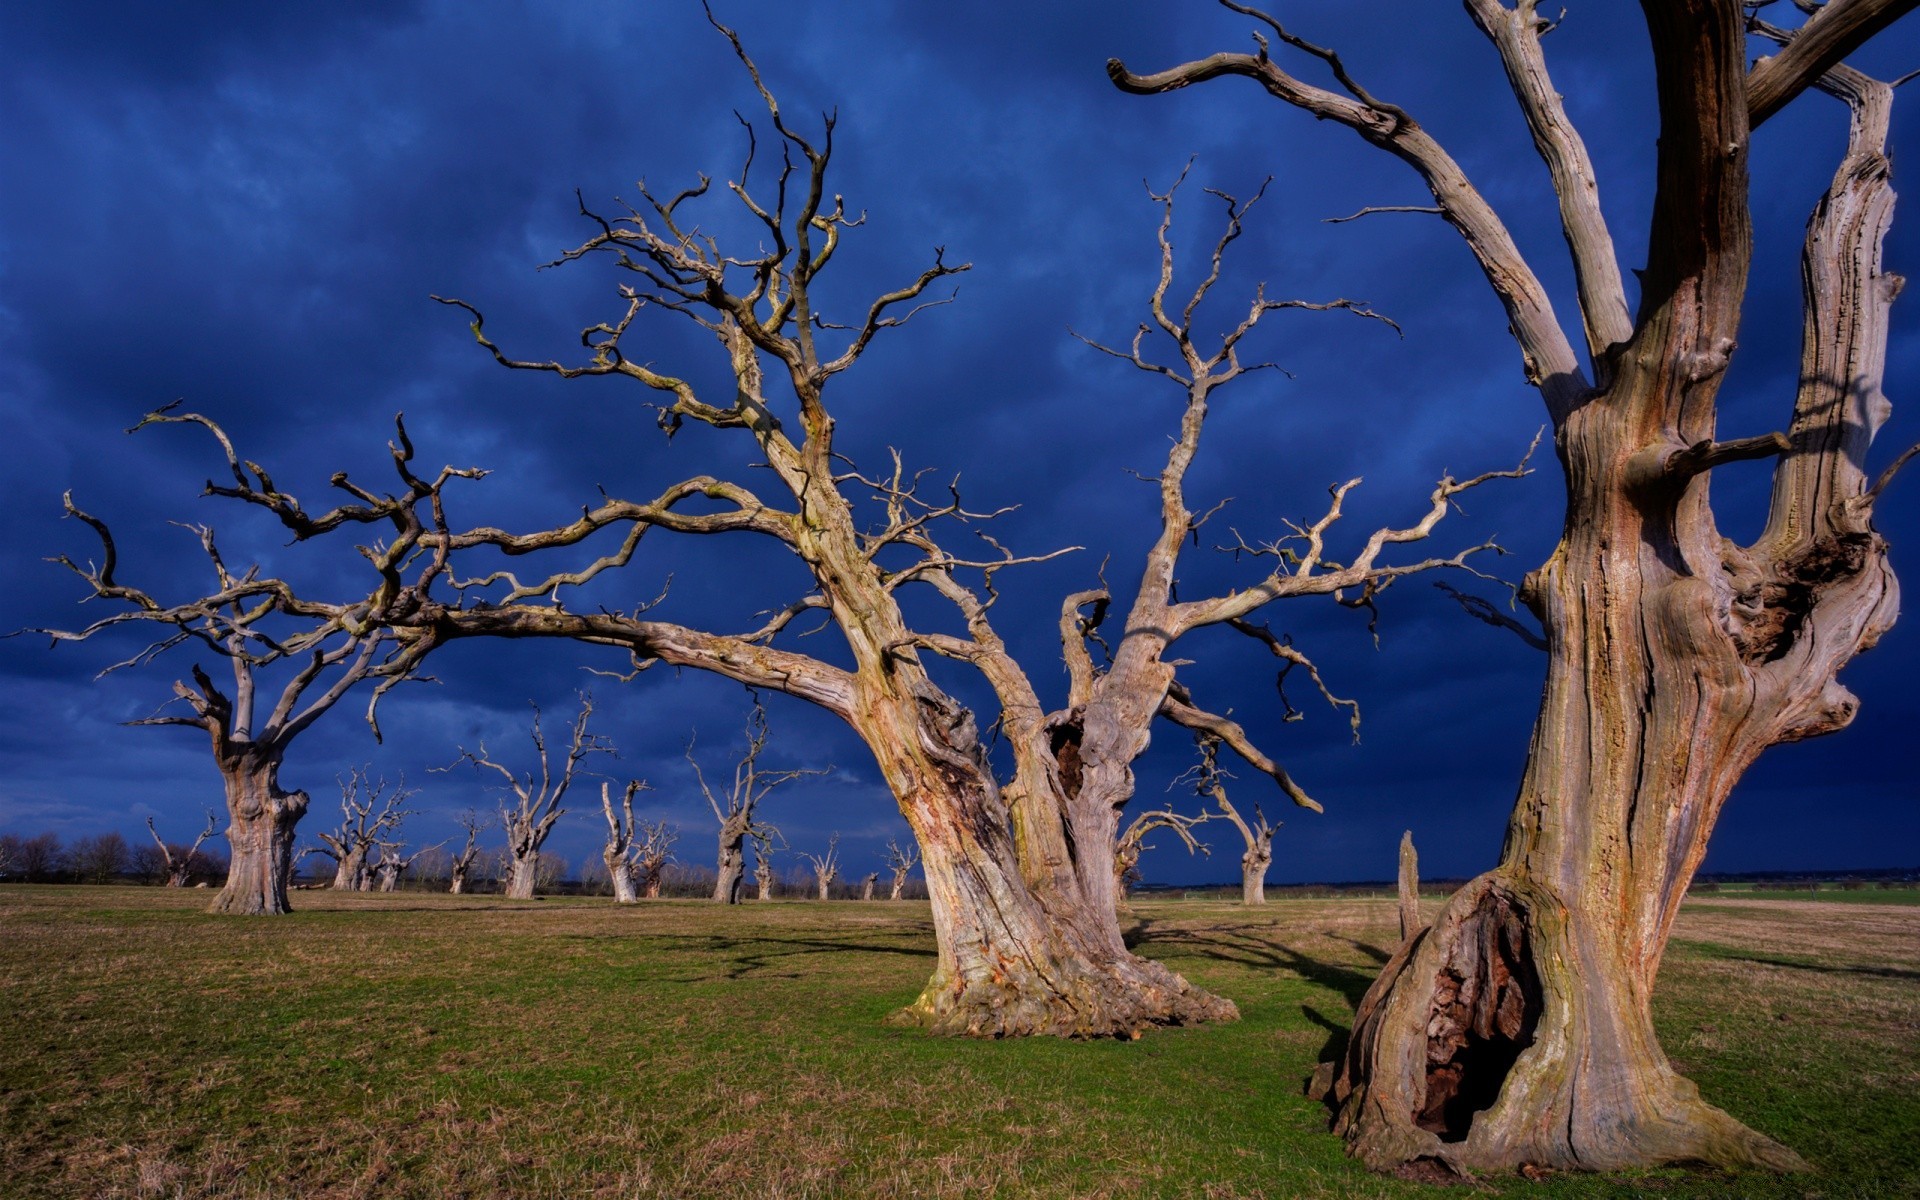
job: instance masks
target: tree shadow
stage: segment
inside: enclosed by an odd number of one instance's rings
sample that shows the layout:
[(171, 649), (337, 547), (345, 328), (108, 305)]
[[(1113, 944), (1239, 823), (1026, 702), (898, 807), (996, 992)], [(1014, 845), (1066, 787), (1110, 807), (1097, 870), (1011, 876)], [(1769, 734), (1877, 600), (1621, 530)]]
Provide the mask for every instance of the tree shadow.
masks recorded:
[[(723, 980), (738, 980), (753, 976), (763, 977), (777, 965), (791, 960), (822, 954), (889, 955), (917, 958), (936, 958), (937, 950), (917, 945), (895, 945), (800, 937), (645, 934), (652, 941), (669, 943), (693, 956), (711, 956), (724, 964), (720, 970), (702, 974), (675, 977), (662, 982), (687, 984)], [(748, 947), (773, 947), (751, 951)]]
[(1732, 961), (1829, 974), (1846, 974), (1905, 980), (1920, 980), (1920, 970), (1908, 968), (1854, 964), (1840, 965), (1825, 964), (1770, 957), (1754, 954), (1734, 953), (1715, 956), (1725, 961)]
[[(1304, 979), (1342, 994), (1350, 1006), (1357, 1006), (1372, 985), (1377, 974), (1346, 964), (1318, 959), (1241, 926), (1231, 925), (1192, 927), (1155, 931), (1151, 919), (1141, 918), (1131, 945), (1150, 945), (1170, 951), (1183, 952), (1251, 968), (1288, 970)], [(1378, 964), (1384, 964), (1392, 955), (1370, 944), (1341, 936), (1330, 939), (1348, 943)]]

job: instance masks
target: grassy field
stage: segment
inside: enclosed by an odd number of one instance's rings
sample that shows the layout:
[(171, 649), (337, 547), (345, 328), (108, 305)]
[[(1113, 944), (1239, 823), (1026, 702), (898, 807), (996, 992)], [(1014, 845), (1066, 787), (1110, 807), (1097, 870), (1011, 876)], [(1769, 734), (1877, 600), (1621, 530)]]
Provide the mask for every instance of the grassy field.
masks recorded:
[[(932, 940), (925, 904), (780, 903), (729, 908), (665, 901), (620, 910), (607, 901), (298, 894), (299, 913), (284, 919), (210, 918), (205, 895), (156, 889), (0, 886), (0, 1196), (29, 1197), (911, 1197), (990, 1196), (1393, 1197), (1447, 1194), (1357, 1169), (1325, 1129), (1325, 1111), (1301, 1095), (1302, 1079), (1343, 1033), (1391, 938), (1391, 900), (1283, 901), (1259, 910), (1177, 899), (1139, 905), (1140, 949), (1239, 1003), (1245, 1019), (1227, 1027), (1154, 1033), (1135, 1043), (959, 1042), (883, 1028), (881, 1017), (912, 998), (932, 967)], [(1716, 1103), (1802, 1152), (1818, 1172), (1786, 1179), (1669, 1171), (1619, 1178), (1488, 1179), (1465, 1193), (1553, 1198), (1655, 1196), (1882, 1198), (1920, 1195), (1920, 909), (1739, 897), (1690, 902), (1670, 953), (1657, 1006), (1665, 1046)]]

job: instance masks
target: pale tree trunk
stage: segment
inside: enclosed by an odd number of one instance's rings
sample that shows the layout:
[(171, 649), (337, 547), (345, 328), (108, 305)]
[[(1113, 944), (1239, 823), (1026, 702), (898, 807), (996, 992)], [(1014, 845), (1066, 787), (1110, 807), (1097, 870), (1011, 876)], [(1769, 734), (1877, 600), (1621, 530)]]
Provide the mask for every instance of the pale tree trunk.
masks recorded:
[(774, 873), (768, 863), (763, 859), (758, 862), (754, 873), (757, 887), (757, 899), (763, 901), (770, 901), (773, 897)]
[(505, 895), (511, 899), (532, 899), (535, 894), (535, 883), (540, 851), (533, 850), (520, 854), (511, 854), (505, 886)]
[(1266, 904), (1264, 889), (1266, 876), (1273, 857), (1271, 845), (1273, 831), (1269, 829), (1258, 836), (1258, 844), (1248, 849), (1242, 857), (1243, 881), (1243, 904), (1251, 906)]
[(662, 880), (658, 872), (649, 876), (645, 885), (644, 894), (647, 899), (656, 899), (660, 897), (662, 888)]
[(615, 853), (610, 850), (602, 853), (616, 902), (622, 904), (635, 904), (639, 899), (634, 883), (632, 867), (624, 853)]
[(365, 850), (360, 847), (353, 847), (337, 863), (336, 874), (332, 884), (333, 890), (360, 890), (365, 868), (364, 864)]
[(1397, 881), (1397, 897), (1400, 935), (1403, 942), (1423, 927), (1420, 912), (1417, 854), (1410, 831), (1404, 831), (1400, 845)]
[[(1787, 454), (1776, 469), (1772, 519), (1759, 541), (1743, 550), (1717, 537), (1707, 505), (1706, 477), (1649, 422), (1685, 385), (1658, 356), (1624, 353), (1611, 389), (1569, 415), (1560, 438), (1569, 487), (1568, 524), (1557, 552), (1526, 584), (1550, 644), (1547, 686), (1500, 866), (1454, 895), (1429, 929), (1404, 946), (1363, 1002), (1335, 1100), (1353, 1150), (1374, 1164), (1434, 1156), (1465, 1168), (1532, 1164), (1602, 1170), (1672, 1161), (1788, 1170), (1805, 1166), (1795, 1154), (1705, 1102), (1667, 1060), (1652, 1029), (1650, 998), (1673, 922), (1732, 786), (1766, 746), (1836, 730), (1851, 721), (1857, 701), (1834, 677), (1893, 624), (1899, 599), (1860, 464), (1887, 408), (1880, 390), (1887, 309), (1897, 288), (1879, 269), (1879, 246), (1892, 210), (1883, 147), (1890, 90), (1840, 68), (1827, 77), (1855, 106), (1853, 148), (1809, 229), (1806, 361)], [(1737, 289), (1712, 273), (1744, 271), (1744, 258), (1679, 275), (1674, 298), (1645, 317), (1635, 341), (1659, 342), (1719, 318)], [(1711, 445), (1712, 429), (1681, 426), (1680, 446)]]
[(717, 863), (717, 879), (713, 898), (717, 903), (734, 904), (738, 902), (744, 874), (744, 860), (743, 845), (745, 834), (744, 826), (735, 833), (730, 822), (720, 833)]
[(902, 899), (908, 876), (908, 870), (895, 871), (890, 884), (889, 895), (889, 901), (898, 901)]
[(459, 895), (465, 892), (471, 866), (470, 861), (455, 860), (450, 873), (449, 894)]
[(230, 864), (226, 883), (210, 908), (210, 912), (245, 915), (277, 915), (291, 911), (288, 896), (296, 824), (309, 806), (305, 792), (282, 792), (277, 785), (278, 752), (243, 742), (232, 753), (219, 757), (230, 820), (226, 835), (230, 845)]
[(878, 875), (870, 874), (863, 879), (860, 899), (864, 901), (873, 901)]
[[(1266, 53), (1217, 55), (1145, 77), (1110, 62), (1110, 77), (1130, 92), (1165, 92), (1226, 73), (1254, 77), (1276, 98), (1352, 128), (1418, 170), (1448, 224), (1464, 237), (1500, 299), (1552, 421), (1568, 493), (1561, 544), (1521, 591), (1544, 630), (1549, 674), (1500, 866), (1465, 886), (1403, 944), (1361, 1003), (1347, 1052), (1330, 1082), (1337, 1127), (1356, 1154), (1378, 1169), (1429, 1158), (1462, 1169), (1612, 1169), (1698, 1162), (1729, 1169), (1803, 1167), (1797, 1155), (1705, 1103), (1662, 1053), (1650, 1017), (1651, 993), (1673, 922), (1731, 788), (1763, 748), (1845, 727), (1858, 703), (1835, 676), (1893, 624), (1898, 594), (1872, 508), (1902, 457), (1871, 483), (1863, 467), (1889, 406), (1882, 392), (1890, 306), (1902, 282), (1880, 266), (1893, 200), (1885, 148), (1893, 89), (1839, 64), (1845, 55), (1913, 7), (1899, 0), (1806, 4), (1798, 31), (1778, 30), (1734, 0), (1642, 0), (1658, 86), (1657, 183), (1638, 313), (1631, 320), (1591, 161), (1548, 74), (1539, 36), (1552, 26), (1529, 0), (1468, 0), (1468, 9), (1495, 46), (1555, 186), (1595, 380), (1591, 385), (1548, 296), (1492, 207), (1421, 124), (1341, 76), (1345, 96), (1304, 85)], [(1734, 352), (1753, 246), (1747, 174), (1752, 126), (1816, 83), (1851, 109), (1847, 153), (1810, 222), (1802, 258), (1805, 299), (1802, 366), (1787, 432), (1718, 441), (1715, 402)], [(1767, 528), (1750, 547), (1722, 537), (1709, 504), (1709, 472), (1726, 463), (1776, 458)], [(1750, 32), (1788, 45), (1748, 70)]]

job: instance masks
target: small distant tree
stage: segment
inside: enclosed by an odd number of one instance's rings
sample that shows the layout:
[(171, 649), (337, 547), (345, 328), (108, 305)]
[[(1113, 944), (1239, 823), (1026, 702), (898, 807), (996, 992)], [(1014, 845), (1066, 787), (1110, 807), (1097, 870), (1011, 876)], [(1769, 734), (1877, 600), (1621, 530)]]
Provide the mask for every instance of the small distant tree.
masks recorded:
[(805, 854), (801, 855), (811, 863), (818, 890), (818, 899), (825, 900), (830, 899), (831, 889), (839, 876), (839, 866), (837, 856), (837, 846), (839, 835), (836, 831), (831, 837), (826, 851), (823, 855)]
[(169, 845), (158, 834), (152, 817), (146, 818), (146, 824), (158, 848), (160, 867), (165, 879), (165, 886), (179, 888), (186, 886), (197, 865), (205, 866), (200, 856), (200, 846), (217, 831), (217, 820), (212, 810), (207, 809), (207, 825), (190, 846)]
[(665, 821), (653, 823), (640, 822), (634, 857), (637, 878), (642, 894), (648, 899), (657, 898), (661, 895), (664, 871), (672, 861), (671, 847), (678, 837), (677, 829)]
[(506, 782), (506, 790), (513, 798), (513, 804), (501, 801), (500, 816), (507, 840), (506, 894), (511, 898), (530, 899), (541, 879), (540, 867), (541, 848), (564, 809), (560, 807), (580, 761), (592, 753), (612, 753), (612, 746), (602, 737), (590, 733), (588, 728), (594, 705), (591, 693), (580, 693), (580, 710), (573, 724), (569, 745), (556, 777), (542, 728), (540, 707), (535, 704), (531, 736), (540, 765), (537, 785), (531, 772), (517, 776), (510, 768), (489, 758), (483, 742), (477, 752), (460, 751), (460, 760), (498, 773)]
[(633, 814), (633, 799), (638, 792), (649, 787), (644, 781), (630, 780), (626, 785), (620, 811), (616, 814), (611, 798), (610, 783), (601, 784), (602, 807), (608, 826), (608, 837), (601, 854), (616, 903), (625, 904), (637, 903), (639, 897), (634, 880), (636, 860), (648, 850), (647, 839), (636, 839), (637, 828)]
[(481, 854), (478, 838), (491, 824), (491, 820), (481, 818), (470, 808), (463, 816), (460, 823), (465, 835), (462, 851), (452, 857), (449, 873), (449, 894), (462, 894), (467, 890), (470, 877)]
[(895, 901), (902, 900), (908, 876), (918, 861), (918, 846), (911, 842), (904, 851), (894, 839), (889, 839), (887, 846), (887, 865), (891, 878), (889, 899)]
[(878, 872), (871, 872), (862, 879), (860, 900), (869, 901), (873, 900), (878, 877)]
[(762, 901), (773, 900), (776, 876), (773, 860), (773, 838), (779, 835), (776, 829), (766, 828), (759, 832), (749, 832), (754, 841), (756, 862), (754, 873), (757, 889), (757, 898)]
[(401, 880), (418, 859), (445, 846), (445, 842), (422, 848), (411, 855), (402, 856), (402, 844), (382, 842), (379, 847), (380, 853), (378, 860), (372, 865), (372, 874), (377, 884), (377, 891), (388, 893), (396, 891)]
[(127, 871), (131, 863), (131, 852), (123, 836), (116, 831), (84, 837), (75, 842), (69, 854), (70, 868), (77, 882), (96, 884), (110, 883)]
[(1196, 739), (1201, 749), (1202, 761), (1197, 770), (1196, 791), (1210, 800), (1240, 833), (1246, 848), (1241, 861), (1243, 877), (1243, 905), (1262, 905), (1266, 903), (1264, 892), (1265, 877), (1272, 860), (1272, 840), (1277, 828), (1268, 822), (1257, 803), (1254, 807), (1254, 820), (1250, 824), (1229, 800), (1224, 784), (1227, 774), (1217, 764), (1218, 740), (1203, 734)]
[(801, 776), (827, 774), (833, 769), (766, 771), (758, 764), (769, 737), (764, 707), (756, 696), (747, 729), (748, 747), (735, 766), (733, 782), (723, 801), (711, 789), (693, 752), (693, 738), (689, 739), (686, 755), (701, 790), (720, 825), (717, 866), (718, 877), (713, 897), (718, 903), (737, 903), (744, 873), (744, 844), (749, 835), (758, 839), (774, 830), (772, 826), (755, 822), (757, 807), (774, 789)]
[(419, 791), (405, 788), (404, 779), (390, 789), (385, 778), (370, 779), (370, 767), (356, 767), (345, 776), (335, 777), (341, 792), (342, 821), (335, 830), (318, 834), (321, 844), (302, 853), (323, 855), (337, 862), (333, 890), (370, 890), (374, 883), (369, 857), (376, 847), (384, 844), (386, 837), (396, 832), (410, 811), (402, 806)]

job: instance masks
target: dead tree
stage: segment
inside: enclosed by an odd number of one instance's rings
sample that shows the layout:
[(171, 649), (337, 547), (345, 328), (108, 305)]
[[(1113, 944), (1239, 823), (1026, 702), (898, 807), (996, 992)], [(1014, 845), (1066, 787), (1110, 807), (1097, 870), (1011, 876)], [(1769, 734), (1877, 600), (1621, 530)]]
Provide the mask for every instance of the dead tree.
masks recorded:
[(873, 901), (875, 889), (879, 875), (874, 871), (863, 877), (860, 897), (861, 901)]
[(565, 811), (560, 805), (573, 780), (579, 762), (592, 753), (612, 753), (612, 746), (602, 737), (587, 731), (593, 708), (591, 693), (580, 693), (580, 710), (573, 724), (568, 747), (556, 777), (541, 723), (541, 709), (535, 703), (531, 737), (539, 763), (538, 780), (531, 771), (518, 775), (508, 767), (488, 757), (484, 742), (473, 753), (461, 748), (459, 760), (495, 772), (505, 780), (504, 792), (513, 798), (510, 806), (504, 795), (499, 806), (500, 821), (506, 836), (508, 861), (505, 894), (513, 899), (532, 899), (539, 873), (540, 850), (557, 820)]
[(640, 822), (634, 862), (641, 892), (645, 898), (654, 899), (660, 896), (664, 879), (664, 869), (672, 862), (671, 847), (678, 838), (678, 830), (665, 820), (652, 823)]
[[(1149, 307), (1178, 365), (1151, 364), (1135, 341), (1133, 363), (1177, 382), (1186, 400), (1159, 483), (1160, 527), (1140, 569), (1140, 586), (1109, 664), (1097, 668), (1088, 648), (1112, 599), (1104, 587), (1068, 596), (1060, 620), (1071, 682), (1066, 707), (1051, 712), (992, 621), (996, 573), (1067, 551), (1021, 556), (977, 528), (994, 513), (969, 510), (952, 486), (933, 496), (896, 455), (891, 470), (865, 475), (838, 454), (829, 388), (874, 342), (930, 305), (929, 289), (964, 269), (938, 252), (917, 276), (838, 323), (816, 305), (816, 285), (857, 220), (828, 187), (833, 121), (818, 138), (795, 131), (731, 31), (723, 29), (761, 94), (780, 150), (767, 182), (750, 133), (746, 165), (726, 190), (760, 224), (758, 249), (727, 249), (689, 214), (707, 181), (665, 200), (643, 191), (643, 205), (613, 221), (588, 213), (592, 234), (561, 261), (602, 257), (626, 273), (620, 315), (586, 330), (587, 357), (575, 364), (515, 358), (493, 341), (478, 309), (461, 301), (479, 345), (507, 367), (572, 377), (613, 376), (658, 395), (660, 425), (670, 435), (691, 423), (748, 439), (772, 495), (707, 475), (672, 484), (649, 502), (608, 499), (565, 526), (525, 535), (478, 529), (449, 542), (527, 554), (618, 529), (621, 545), (584, 569), (526, 581), (505, 571), (471, 583), (506, 588), (488, 600), (423, 608), (412, 620), (438, 637), (564, 637), (627, 648), (637, 669), (657, 662), (707, 671), (809, 701), (840, 717), (864, 739), (921, 848), (940, 955), (926, 990), (895, 1019), (939, 1031), (977, 1035), (1132, 1036), (1148, 1026), (1233, 1018), (1234, 1007), (1126, 948), (1116, 916), (1110, 849), (1133, 788), (1132, 768), (1156, 719), (1214, 732), (1303, 806), (1314, 802), (1234, 721), (1200, 706), (1176, 679), (1171, 644), (1192, 630), (1222, 624), (1261, 636), (1248, 619), (1286, 597), (1342, 595), (1358, 604), (1402, 574), (1464, 564), (1475, 550), (1394, 565), (1388, 553), (1429, 536), (1458, 493), (1487, 478), (1440, 481), (1419, 519), (1336, 547), (1334, 532), (1355, 479), (1335, 488), (1329, 508), (1289, 537), (1244, 549), (1266, 559), (1243, 585), (1223, 595), (1175, 600), (1172, 586), (1180, 550), (1207, 518), (1188, 509), (1183, 485), (1213, 393), (1254, 370), (1237, 349), (1263, 319), (1281, 309), (1366, 311), (1354, 303), (1255, 300), (1209, 355), (1195, 344), (1194, 312), (1219, 276), (1216, 269), (1182, 307), (1167, 300), (1173, 258), (1162, 221), (1163, 275)], [(753, 630), (725, 635), (627, 612), (573, 612), (552, 601), (563, 589), (625, 564), (652, 530), (698, 535), (751, 535), (793, 554), (816, 585)], [(669, 372), (642, 339), (643, 313), (690, 318), (720, 343), (732, 380), (716, 394)], [(997, 699), (998, 721), (984, 723), (934, 679), (933, 656), (977, 669)], [(819, 658), (777, 643), (799, 617), (817, 611), (844, 637), (843, 653)], [(901, 605), (906, 588), (926, 588), (952, 607), (964, 634), (916, 628)], [(980, 731), (993, 723), (1011, 746), (1009, 777), (997, 778)], [(1232, 203), (1217, 255), (1238, 235), (1245, 206)], [(1306, 658), (1270, 634), (1266, 646), (1288, 663)], [(953, 550), (955, 528), (983, 549)]]
[(158, 836), (152, 816), (146, 819), (149, 830), (159, 848), (165, 871), (165, 886), (173, 888), (185, 888), (195, 866), (200, 847), (204, 841), (217, 831), (217, 819), (210, 808), (207, 812), (207, 826), (190, 845), (183, 850), (179, 847), (170, 845)]
[[(1652, 1025), (1650, 996), (1674, 920), (1729, 791), (1764, 748), (1844, 728), (1859, 702), (1835, 677), (1894, 623), (1898, 593), (1873, 508), (1906, 453), (1873, 477), (1868, 453), (1891, 408), (1882, 390), (1891, 305), (1902, 283), (1880, 263), (1893, 202), (1886, 148), (1892, 88), (1842, 64), (1844, 57), (1913, 6), (1912, 0), (1797, 0), (1798, 28), (1775, 28), (1736, 0), (1643, 0), (1658, 90), (1657, 185), (1634, 312), (1603, 213), (1594, 166), (1550, 76), (1540, 37), (1555, 25), (1528, 0), (1467, 0), (1467, 10), (1495, 47), (1550, 179), (1571, 259), (1581, 322), (1565, 324), (1489, 199), (1413, 116), (1355, 81), (1332, 50), (1309, 43), (1263, 12), (1222, 0), (1259, 23), (1257, 53), (1223, 53), (1146, 76), (1108, 65), (1122, 90), (1154, 94), (1225, 75), (1249, 77), (1279, 101), (1348, 128), (1413, 167), (1503, 303), (1529, 380), (1542, 394), (1567, 486), (1561, 543), (1519, 589), (1546, 641), (1548, 680), (1500, 865), (1462, 888), (1389, 964), (1362, 1004), (1331, 1097), (1350, 1150), (1378, 1168), (1429, 1158), (1463, 1169), (1564, 1168), (1600, 1170), (1692, 1161), (1727, 1167), (1800, 1168), (1800, 1157), (1706, 1103), (1665, 1057)], [(1845, 151), (1811, 218), (1801, 255), (1805, 297), (1801, 371), (1780, 431), (1724, 439), (1716, 427), (1716, 398), (1734, 352), (1753, 248), (1748, 171), (1750, 139), (1773, 114), (1811, 88), (1840, 101), (1851, 118)], [(1708, 490), (1716, 466), (1773, 459), (1772, 497), (1759, 536), (1744, 546), (1722, 536)], [(1269, 32), (1303, 65), (1332, 73), (1329, 87), (1303, 82), (1269, 48)]]
[(1113, 859), (1116, 899), (1123, 902), (1131, 888), (1143, 878), (1137, 863), (1143, 852), (1151, 848), (1144, 839), (1154, 831), (1164, 829), (1173, 831), (1185, 845), (1190, 855), (1196, 853), (1210, 855), (1210, 847), (1196, 838), (1191, 829), (1209, 820), (1208, 815), (1190, 816), (1178, 813), (1169, 807), (1138, 813), (1116, 839)]
[(837, 832), (831, 836), (826, 852), (821, 856), (803, 852), (802, 857), (807, 859), (812, 865), (818, 891), (818, 898), (823, 901), (831, 898), (831, 890), (839, 876), (839, 868), (837, 856), (837, 845), (839, 836)]
[(918, 848), (911, 843), (904, 849), (893, 839), (889, 839), (887, 846), (887, 866), (891, 876), (889, 899), (893, 901), (901, 901), (910, 872), (918, 861)]
[(403, 779), (389, 791), (386, 780), (369, 778), (369, 767), (353, 768), (347, 776), (335, 778), (341, 790), (342, 821), (335, 830), (317, 835), (322, 845), (310, 851), (332, 858), (337, 864), (332, 889), (370, 891), (375, 881), (369, 855), (392, 834), (412, 811), (402, 807), (418, 790), (405, 788)]
[(686, 756), (695, 773), (698, 785), (720, 825), (715, 901), (730, 904), (737, 903), (744, 874), (744, 843), (748, 837), (762, 838), (774, 828), (755, 821), (758, 805), (777, 787), (803, 776), (828, 774), (833, 768), (766, 771), (758, 763), (769, 736), (764, 708), (756, 697), (747, 728), (748, 747), (735, 766), (733, 781), (723, 803), (708, 784), (697, 760), (693, 756), (693, 738), (689, 738)]
[(1202, 758), (1194, 773), (1196, 792), (1210, 801), (1241, 835), (1245, 848), (1242, 859), (1242, 903), (1248, 906), (1265, 904), (1265, 879), (1272, 860), (1272, 841), (1277, 828), (1268, 822), (1258, 805), (1254, 805), (1254, 819), (1250, 824), (1229, 799), (1225, 785), (1226, 774), (1217, 764), (1218, 741), (1204, 734), (1196, 739), (1200, 747)]
[(463, 894), (481, 852), (479, 845), (479, 835), (491, 825), (491, 820), (480, 818), (474, 810), (470, 809), (461, 818), (460, 824), (465, 836), (463, 847), (459, 854), (452, 857), (450, 864), (449, 894)]
[(1400, 843), (1397, 882), (1397, 897), (1401, 940), (1405, 941), (1424, 927), (1420, 914), (1417, 854), (1410, 830), (1404, 832)]
[(643, 854), (646, 843), (644, 837), (637, 845), (635, 836), (637, 829), (632, 809), (634, 796), (649, 787), (644, 781), (632, 780), (626, 784), (620, 811), (616, 814), (611, 797), (610, 784), (602, 782), (601, 791), (602, 808), (608, 827), (608, 837), (601, 853), (617, 904), (637, 903), (639, 897), (635, 887), (634, 874), (637, 859)]
[(401, 856), (400, 852), (404, 847), (400, 844), (383, 842), (379, 844), (380, 856), (372, 865), (371, 873), (377, 882), (377, 890), (384, 893), (395, 892), (401, 879), (419, 858), (446, 845), (445, 841), (415, 851), (412, 855)]
[(772, 863), (772, 838), (778, 835), (777, 831), (765, 826), (760, 833), (750, 833), (755, 843), (755, 862), (754, 876), (757, 888), (757, 899), (761, 901), (772, 900), (775, 881), (775, 873)]
[[(86, 580), (92, 598), (128, 607), (77, 631), (35, 630), (59, 641), (80, 641), (129, 623), (166, 628), (163, 638), (101, 673), (141, 664), (188, 641), (228, 661), (232, 693), (221, 689), (197, 663), (191, 667), (191, 684), (176, 680), (173, 690), (192, 715), (156, 715), (131, 724), (189, 726), (208, 733), (226, 796), (231, 863), (225, 885), (210, 910), (226, 914), (286, 913), (296, 825), (310, 802), (305, 791), (282, 791), (277, 774), (290, 743), (358, 684), (375, 680), (366, 718), (378, 739), (375, 707), (385, 692), (413, 675), (436, 642), (430, 633), (383, 624), (393, 615), (414, 613), (445, 567), (445, 553), (422, 553), (420, 507), (437, 508), (444, 485), (453, 477), (477, 478), (482, 472), (445, 468), (431, 482), (414, 475), (409, 465), (414, 451), (399, 420), (390, 455), (406, 486), (403, 494), (366, 504), (346, 504), (312, 519), (253, 462), (241, 462), (224, 430), (200, 413), (174, 413), (172, 404), (147, 415), (133, 430), (154, 424), (194, 424), (209, 430), (224, 452), (233, 487), (207, 482), (206, 494), (247, 500), (272, 509), (302, 540), (355, 524), (391, 524), (387, 538), (362, 550), (377, 579), (364, 595), (339, 602), (317, 601), (256, 567), (229, 571), (210, 527), (190, 525), (211, 565), (215, 586), (200, 596), (172, 605), (116, 579), (117, 550), (107, 524), (63, 498), (67, 514), (91, 527), (101, 541), (102, 561), (82, 567), (63, 554), (54, 560)], [(257, 709), (257, 697), (276, 667), (288, 672), (264, 717)], [(333, 483), (360, 500), (377, 499), (340, 472)]]

